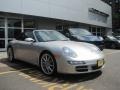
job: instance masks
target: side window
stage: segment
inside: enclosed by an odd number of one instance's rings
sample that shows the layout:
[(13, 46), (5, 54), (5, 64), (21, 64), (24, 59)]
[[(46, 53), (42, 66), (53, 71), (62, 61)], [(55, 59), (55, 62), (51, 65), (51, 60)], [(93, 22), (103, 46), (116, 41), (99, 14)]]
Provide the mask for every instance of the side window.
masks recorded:
[(24, 33), (20, 33), (22, 34), (18, 35), (18, 37), (16, 37), (17, 40), (24, 41), (25, 37), (26, 39), (27, 37)]
[(35, 39), (33, 33), (34, 32), (28, 31), (30, 32), (25, 32), (25, 35), (28, 37), (26, 38), (30, 38)]
[(109, 41), (110, 39), (110, 38), (106, 36), (105, 39), (105, 40)]

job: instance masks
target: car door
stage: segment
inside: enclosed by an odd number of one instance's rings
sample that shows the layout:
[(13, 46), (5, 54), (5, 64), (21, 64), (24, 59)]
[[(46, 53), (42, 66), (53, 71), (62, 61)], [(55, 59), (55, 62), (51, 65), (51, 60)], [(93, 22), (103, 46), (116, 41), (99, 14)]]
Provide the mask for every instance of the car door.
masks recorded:
[(32, 41), (28, 41), (24, 40), (24, 47), (23, 45), (24, 51), (27, 57), (25, 58), (26, 62), (27, 62), (37, 65), (38, 64), (39, 54), (39, 49), (36, 44), (38, 43), (36, 42), (34, 37), (33, 32), (29, 32), (31, 31), (25, 33), (25, 34), (27, 38), (31, 38), (35, 41), (34, 42)]
[(36, 42), (31, 42), (23, 41), (23, 43), (21, 43), (22, 50), (24, 53), (25, 54), (21, 56), (22, 58), (23, 59), (27, 62), (34, 64), (37, 64), (37, 60), (39, 60), (37, 58), (38, 54), (36, 44)]
[(23, 61), (28, 62), (32, 64), (37, 64), (38, 62), (37, 55), (38, 57), (37, 53), (38, 55), (37, 50), (38, 50), (36, 46), (36, 42), (29, 42), (24, 39), (29, 38), (34, 38), (29, 35), (25, 33), (22, 35), (22, 40), (19, 40), (17, 43), (16, 47), (17, 47), (16, 51), (17, 55), (16, 55), (18, 59), (19, 59)]
[(25, 55), (24, 48), (23, 48), (25, 36), (24, 33), (21, 33), (16, 39), (16, 41), (14, 45), (14, 55), (16, 59), (23, 60), (24, 62), (25, 58)]

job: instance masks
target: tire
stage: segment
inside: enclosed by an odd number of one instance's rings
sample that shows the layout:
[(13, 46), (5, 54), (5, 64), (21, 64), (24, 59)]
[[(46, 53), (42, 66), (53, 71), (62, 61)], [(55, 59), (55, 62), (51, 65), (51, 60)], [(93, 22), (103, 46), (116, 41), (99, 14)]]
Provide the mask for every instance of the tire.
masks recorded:
[(57, 73), (57, 68), (56, 61), (54, 57), (51, 53), (47, 52), (46, 52), (42, 54), (40, 58), (40, 62), (39, 65), (40, 63), (40, 68), (41, 70), (44, 74), (49, 76), (54, 75)]
[(11, 47), (9, 47), (7, 51), (8, 59), (10, 62), (14, 62), (15, 61), (14, 56), (13, 48)]

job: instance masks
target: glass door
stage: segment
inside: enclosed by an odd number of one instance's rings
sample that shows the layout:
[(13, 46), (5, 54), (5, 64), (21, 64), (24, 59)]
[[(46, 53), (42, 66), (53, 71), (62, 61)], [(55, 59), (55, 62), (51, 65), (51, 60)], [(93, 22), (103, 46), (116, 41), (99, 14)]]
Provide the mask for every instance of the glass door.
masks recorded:
[(4, 51), (6, 47), (5, 44), (6, 46), (6, 42), (5, 31), (5, 19), (4, 18), (0, 18), (0, 51)]
[(0, 28), (0, 50), (6, 49), (5, 48), (5, 32), (4, 28)]
[(22, 28), (22, 23), (21, 19), (8, 18), (7, 21), (7, 30), (8, 42), (12, 40), (18, 36), (19, 36), (20, 32), (21, 34)]

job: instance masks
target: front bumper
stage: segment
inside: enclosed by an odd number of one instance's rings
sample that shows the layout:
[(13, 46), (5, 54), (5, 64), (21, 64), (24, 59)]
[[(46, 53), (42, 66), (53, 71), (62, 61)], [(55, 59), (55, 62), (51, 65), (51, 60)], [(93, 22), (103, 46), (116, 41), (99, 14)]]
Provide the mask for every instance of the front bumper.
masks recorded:
[[(98, 60), (105, 60), (103, 59), (98, 59), (94, 60), (86, 61), (86, 64), (82, 65), (73, 65), (69, 64), (65, 59), (64, 62), (60, 62), (57, 67), (58, 67), (57, 70), (59, 73), (72, 74), (78, 74), (87, 73), (96, 72), (102, 70), (104, 66), (104, 63), (102, 66), (98, 66), (97, 63)], [(62, 61), (62, 60), (61, 59), (61, 61)]]

